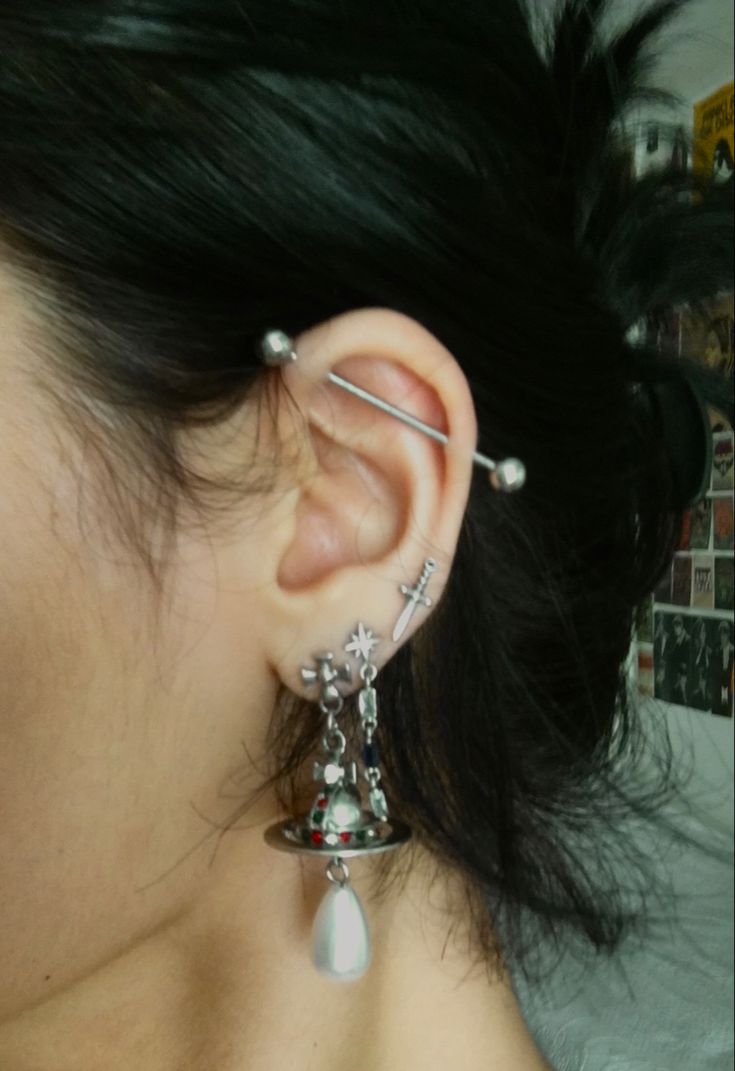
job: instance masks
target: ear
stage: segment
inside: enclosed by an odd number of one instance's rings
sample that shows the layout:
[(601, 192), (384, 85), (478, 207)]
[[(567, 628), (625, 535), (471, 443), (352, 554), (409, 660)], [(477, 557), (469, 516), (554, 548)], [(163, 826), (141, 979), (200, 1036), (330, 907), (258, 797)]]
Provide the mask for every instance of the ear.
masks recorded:
[[(393, 628), (406, 602), (399, 585), (415, 585), (427, 557), (434, 558), (437, 565), (425, 592), (435, 606), (443, 590), (454, 554), (469, 492), (477, 428), (472, 398), (464, 375), (450, 352), (418, 322), (388, 308), (354, 310), (317, 326), (294, 339), (297, 360), (274, 371), (305, 419), (296, 421), (278, 405), (279, 432), (284, 441), (298, 436), (302, 463), (296, 467), (295, 485), (279, 498), (277, 527), (271, 522), (262, 543), (260, 601), (261, 642), (271, 665), (293, 692), (314, 699), (301, 680), (300, 666), (313, 664), (313, 654), (330, 649), (337, 663), (348, 661), (355, 669), (360, 660), (350, 658), (343, 648), (360, 621), (381, 639), (371, 658), (380, 668), (432, 611), (420, 605), (401, 639), (392, 641)], [(327, 379), (330, 370), (445, 433), (450, 440), (445, 446), (364, 400), (350, 394)]]

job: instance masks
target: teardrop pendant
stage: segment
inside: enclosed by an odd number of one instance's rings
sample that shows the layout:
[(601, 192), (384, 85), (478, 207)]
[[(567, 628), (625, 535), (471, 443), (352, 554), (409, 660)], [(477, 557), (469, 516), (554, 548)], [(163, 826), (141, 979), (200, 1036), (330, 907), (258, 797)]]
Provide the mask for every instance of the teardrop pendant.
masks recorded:
[(410, 839), (412, 832), (405, 823), (388, 816), (388, 808), (383, 790), (379, 786), (378, 751), (373, 736), (377, 723), (377, 699), (372, 685), (378, 670), (368, 656), (378, 640), (361, 622), (346, 649), (358, 653), (364, 660), (359, 672), (363, 683), (360, 701), (366, 739), (363, 753), (370, 790), (371, 814), (363, 808), (357, 780), (357, 762), (344, 760), (347, 738), (338, 725), (337, 719), (343, 707), (343, 698), (335, 686), (335, 680), (351, 680), (350, 666), (334, 667), (334, 654), (326, 651), (313, 655), (318, 668), (301, 667), (302, 682), (321, 686), (319, 705), (327, 720), (326, 730), (322, 740), (326, 760), (313, 763), (313, 780), (322, 782), (308, 812), (272, 824), (263, 833), (266, 843), (277, 850), (329, 857), (325, 875), (333, 885), (326, 893), (315, 916), (312, 929), (312, 963), (323, 976), (331, 980), (346, 982), (360, 978), (368, 969), (372, 956), (371, 941), (366, 918), (361, 902), (349, 884), (349, 871), (345, 859), (393, 850)]
[[(362, 905), (355, 891), (348, 885), (346, 876), (344, 881), (333, 885), (324, 896), (314, 920), (312, 934), (313, 939), (312, 958), (314, 965), (321, 974), (334, 981), (352, 981), (362, 976), (368, 968), (371, 958), (371, 945), (367, 922)], [(330, 867), (336, 862), (346, 869), (343, 862), (334, 860)]]

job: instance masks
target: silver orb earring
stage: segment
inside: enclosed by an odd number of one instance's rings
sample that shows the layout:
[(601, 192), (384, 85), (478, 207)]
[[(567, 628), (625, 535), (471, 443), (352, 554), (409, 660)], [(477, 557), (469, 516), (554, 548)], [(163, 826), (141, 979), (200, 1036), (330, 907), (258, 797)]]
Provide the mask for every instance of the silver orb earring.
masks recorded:
[(411, 838), (411, 829), (403, 823), (388, 817), (387, 801), (379, 784), (378, 751), (373, 737), (377, 724), (377, 697), (373, 684), (378, 671), (370, 656), (379, 639), (360, 622), (344, 648), (363, 659), (359, 671), (362, 682), (358, 704), (365, 741), (362, 754), (372, 814), (363, 809), (357, 782), (356, 762), (343, 762), (347, 739), (337, 723), (345, 701), (337, 688), (337, 681), (351, 682), (351, 669), (348, 662), (335, 667), (333, 652), (315, 654), (316, 668), (301, 667), (302, 682), (320, 687), (319, 705), (327, 720), (322, 743), (326, 753), (325, 762), (314, 762), (313, 779), (322, 783), (309, 813), (273, 824), (263, 833), (266, 843), (277, 850), (329, 857), (324, 873), (333, 886), (325, 895), (315, 917), (312, 930), (312, 961), (319, 972), (333, 981), (352, 981), (362, 976), (368, 968), (372, 955), (369, 932), (362, 904), (350, 883), (350, 871), (345, 859), (392, 850)]

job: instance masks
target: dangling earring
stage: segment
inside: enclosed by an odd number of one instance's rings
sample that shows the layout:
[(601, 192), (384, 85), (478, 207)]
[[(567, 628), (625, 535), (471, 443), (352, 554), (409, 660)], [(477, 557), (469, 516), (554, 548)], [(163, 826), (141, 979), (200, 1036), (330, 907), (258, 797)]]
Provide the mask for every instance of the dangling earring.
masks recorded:
[(369, 803), (374, 816), (379, 819), (388, 819), (388, 808), (384, 793), (379, 786), (381, 775), (379, 768), (378, 748), (373, 738), (377, 725), (377, 694), (372, 685), (377, 675), (377, 668), (370, 660), (371, 652), (378, 642), (378, 638), (359, 621), (357, 630), (351, 635), (350, 640), (345, 649), (362, 658), (362, 663), (358, 671), (363, 685), (358, 696), (358, 705), (364, 742), (362, 752), (365, 778), (369, 785)]
[(278, 850), (329, 856), (325, 872), (332, 886), (325, 895), (315, 917), (312, 934), (312, 961), (320, 973), (333, 980), (350, 981), (361, 977), (369, 965), (372, 953), (369, 932), (362, 904), (349, 883), (350, 872), (345, 859), (394, 849), (411, 837), (409, 826), (388, 817), (388, 807), (380, 784), (377, 748), (373, 738), (377, 723), (377, 697), (373, 684), (378, 670), (369, 658), (379, 639), (360, 622), (345, 646), (346, 650), (361, 657), (360, 675), (362, 682), (358, 704), (365, 741), (362, 754), (372, 814), (363, 809), (357, 782), (356, 762), (343, 762), (347, 739), (337, 724), (344, 702), (336, 686), (338, 681), (351, 682), (351, 669), (348, 663), (335, 667), (333, 652), (322, 652), (314, 656), (316, 668), (302, 667), (302, 682), (320, 687), (319, 705), (328, 720), (322, 742), (326, 755), (325, 762), (314, 762), (313, 779), (322, 783), (309, 813), (270, 826), (263, 835), (267, 843)]

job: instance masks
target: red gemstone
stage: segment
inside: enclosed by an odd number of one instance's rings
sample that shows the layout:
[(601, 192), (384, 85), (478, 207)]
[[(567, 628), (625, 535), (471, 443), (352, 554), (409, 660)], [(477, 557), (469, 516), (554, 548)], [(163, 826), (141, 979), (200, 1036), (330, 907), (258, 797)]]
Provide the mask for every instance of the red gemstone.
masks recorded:
[(311, 839), (313, 843), (320, 844), (323, 839), (323, 835), (319, 830), (315, 830), (311, 832)]
[(326, 797), (321, 797), (323, 798), (318, 799), (317, 804), (320, 808), (326, 808), (328, 804), (328, 801)]
[(342, 842), (348, 842), (351, 838), (351, 832), (340, 832), (339, 837)]

